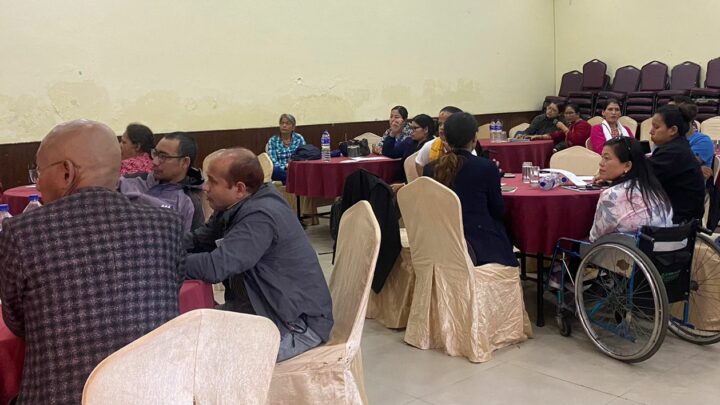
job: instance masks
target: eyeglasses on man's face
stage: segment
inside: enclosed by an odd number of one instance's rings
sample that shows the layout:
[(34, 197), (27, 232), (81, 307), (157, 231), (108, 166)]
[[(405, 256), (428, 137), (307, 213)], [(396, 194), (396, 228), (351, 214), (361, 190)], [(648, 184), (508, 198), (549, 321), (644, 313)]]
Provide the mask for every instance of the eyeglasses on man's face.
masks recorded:
[(36, 184), (38, 181), (41, 174), (41, 170), (46, 170), (51, 167), (65, 162), (68, 160), (62, 160), (51, 163), (47, 165), (43, 168), (42, 169), (36, 166), (36, 164), (32, 164), (29, 170), (28, 169), (29, 176), (31, 183)]
[(158, 151), (157, 150), (153, 148), (150, 152), (152, 159), (157, 159), (161, 164), (169, 159), (181, 159), (186, 157), (186, 155), (182, 156), (176, 156), (170, 155), (164, 152)]

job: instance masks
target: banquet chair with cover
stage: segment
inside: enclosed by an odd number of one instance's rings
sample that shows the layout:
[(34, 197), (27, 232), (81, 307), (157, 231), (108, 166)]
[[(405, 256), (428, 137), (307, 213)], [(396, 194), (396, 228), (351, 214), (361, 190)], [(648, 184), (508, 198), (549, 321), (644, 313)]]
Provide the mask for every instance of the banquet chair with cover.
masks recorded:
[(345, 212), (341, 218), (336, 263), (330, 279), (330, 291), (332, 296), (334, 325), (328, 343), (311, 350), (276, 365), (268, 398), (268, 404), (367, 404), (362, 367), (361, 341), (371, 283), (380, 245), (380, 229), (368, 201), (360, 201)]
[[(210, 162), (222, 152), (226, 149), (219, 149), (208, 154), (203, 160), (202, 166), (202, 170), (203, 176), (206, 176), (209, 168)], [(207, 197), (206, 193), (203, 191), (201, 195), (201, 199), (203, 210), (205, 214), (205, 221), (207, 221), (212, 215), (214, 211), (210, 206)]]
[(273, 165), (272, 161), (267, 153), (264, 152), (258, 155), (258, 159), (262, 168), (264, 177), (264, 183), (272, 182)]
[(642, 141), (647, 141), (650, 143), (651, 149), (654, 145), (654, 143), (651, 139), (650, 130), (652, 127), (652, 118), (648, 118), (641, 122), (639, 135), (636, 133), (637, 138)]
[[(82, 403), (86, 405), (145, 404), (256, 404), (260, 405), (265, 403), (277, 356), (280, 338), (277, 328), (268, 318), (219, 310), (201, 309), (186, 313), (168, 322), (110, 355), (93, 370), (84, 387)], [(229, 361), (229, 359), (242, 359), (242, 361)]]
[(626, 116), (621, 116), (619, 119), (620, 124), (628, 128), (629, 128), (632, 133), (632, 134), (636, 134), (638, 125), (637, 121), (630, 117)]
[(516, 136), (517, 133), (522, 131), (523, 132), (528, 128), (530, 124), (528, 123), (521, 123), (511, 128), (508, 133), (508, 138), (512, 138)]
[(592, 126), (601, 124), (604, 118), (601, 116), (595, 116), (587, 120), (588, 124)]
[(416, 165), (416, 157), (419, 152), (415, 152), (406, 158), (403, 163), (403, 167), (406, 177), (406, 182), (409, 183), (417, 178), (418, 176)]
[(526, 340), (533, 333), (525, 311), (518, 267), (510, 267), (493, 263), (475, 267), (470, 260), (464, 236), (460, 201), (453, 191), (429, 177), (420, 177), (400, 190), (397, 196), (407, 229), (412, 261), (416, 279), (404, 342), (421, 349), (441, 349), (451, 356), (463, 356), (472, 362), (484, 362), (490, 360), (494, 350)]
[(476, 134), (476, 139), (478, 140), (485, 139), (489, 139), (491, 138), (490, 133), (490, 124), (488, 123), (479, 126), (477, 131)]
[(369, 147), (382, 141), (382, 137), (370, 132), (367, 132), (357, 136), (353, 139), (358, 140), (366, 139), (368, 143)]
[(550, 168), (566, 170), (580, 176), (590, 176), (595, 174), (598, 169), (601, 156), (588, 148), (579, 146), (574, 146), (552, 154), (550, 161)]
[(700, 132), (707, 135), (714, 141), (720, 141), (720, 117), (714, 117), (705, 120), (701, 124), (700, 128)]

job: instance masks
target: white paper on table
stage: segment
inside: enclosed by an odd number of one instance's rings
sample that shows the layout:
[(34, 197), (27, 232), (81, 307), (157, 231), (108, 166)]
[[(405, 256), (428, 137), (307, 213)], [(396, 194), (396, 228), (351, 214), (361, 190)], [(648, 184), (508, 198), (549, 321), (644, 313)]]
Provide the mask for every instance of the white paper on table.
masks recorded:
[[(558, 169), (542, 169), (542, 171), (549, 172), (554, 172), (559, 173), (567, 177), (570, 182), (577, 186), (586, 186), (587, 182), (583, 180), (580, 175), (579, 177), (573, 173), (566, 170)], [(582, 176), (583, 177), (589, 177), (587, 176)], [(589, 178), (592, 179), (592, 177)]]
[(341, 163), (355, 162), (358, 161), (364, 161), (385, 160), (390, 160), (389, 158), (382, 156), (383, 157), (376, 156), (374, 157), (353, 157), (348, 160), (342, 161)]

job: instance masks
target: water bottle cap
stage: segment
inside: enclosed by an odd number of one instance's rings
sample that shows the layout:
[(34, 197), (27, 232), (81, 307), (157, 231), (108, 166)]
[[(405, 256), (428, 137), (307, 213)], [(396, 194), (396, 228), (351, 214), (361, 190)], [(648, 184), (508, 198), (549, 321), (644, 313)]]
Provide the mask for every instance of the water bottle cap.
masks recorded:
[(0, 204), (0, 212), (5, 212), (9, 211), (9, 205), (7, 204)]
[(29, 200), (32, 201), (39, 201), (39, 195), (35, 194), (33, 194), (29, 196)]

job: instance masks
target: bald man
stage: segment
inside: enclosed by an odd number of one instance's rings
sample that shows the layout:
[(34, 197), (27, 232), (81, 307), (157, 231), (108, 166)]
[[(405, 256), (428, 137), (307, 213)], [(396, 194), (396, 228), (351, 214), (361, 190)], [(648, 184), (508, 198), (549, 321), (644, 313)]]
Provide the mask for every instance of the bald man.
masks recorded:
[(3, 230), (0, 234), (0, 294), (4, 322), (13, 333), (25, 339), (26, 353), (18, 404), (59, 404), (80, 403), (84, 383), (95, 366), (110, 354), (177, 315), (179, 287), (184, 277), (180, 266), (184, 257), (182, 242), (182, 219), (172, 210), (132, 204), (126, 197), (116, 191), (120, 166), (120, 149), (113, 130), (98, 122), (80, 120), (58, 125), (42, 141), (37, 153), (38, 187), (46, 203), (43, 207), (3, 221)]
[(234, 299), (225, 303), (223, 309), (265, 316), (275, 322), (282, 336), (277, 361), (288, 359), (327, 341), (333, 324), (331, 298), (317, 255), (295, 214), (274, 186), (263, 183), (264, 175), (257, 157), (248, 149), (236, 148), (222, 151), (209, 164), (204, 190), (215, 213), (206, 224), (186, 236), (186, 246), (191, 253), (187, 256), (186, 267), (188, 277), (215, 283), (229, 279)]

